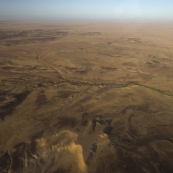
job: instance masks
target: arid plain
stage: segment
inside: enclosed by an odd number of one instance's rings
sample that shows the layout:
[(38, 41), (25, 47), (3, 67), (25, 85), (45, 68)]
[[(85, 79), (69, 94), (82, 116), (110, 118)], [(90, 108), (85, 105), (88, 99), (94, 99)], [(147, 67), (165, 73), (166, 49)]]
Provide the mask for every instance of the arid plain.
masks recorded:
[(173, 37), (173, 24), (167, 23), (135, 23), (67, 22), (40, 22), (36, 23), (16, 22), (0, 22), (0, 29), (0, 173), (121, 173), (173, 173)]

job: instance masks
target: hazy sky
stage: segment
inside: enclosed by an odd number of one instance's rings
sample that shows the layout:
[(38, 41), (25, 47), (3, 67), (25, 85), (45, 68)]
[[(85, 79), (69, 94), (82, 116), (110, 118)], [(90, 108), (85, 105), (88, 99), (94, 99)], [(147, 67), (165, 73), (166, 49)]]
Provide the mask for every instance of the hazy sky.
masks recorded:
[(25, 19), (41, 19), (45, 20), (50, 19), (54, 20), (57, 19), (126, 19), (150, 19), (173, 20), (173, 0), (0, 0), (0, 20)]

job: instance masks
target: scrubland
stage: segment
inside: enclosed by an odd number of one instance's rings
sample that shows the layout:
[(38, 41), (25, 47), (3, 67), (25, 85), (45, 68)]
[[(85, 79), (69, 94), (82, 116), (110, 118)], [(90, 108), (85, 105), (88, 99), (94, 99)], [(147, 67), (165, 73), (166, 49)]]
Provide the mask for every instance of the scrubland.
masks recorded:
[(28, 22), (0, 22), (0, 29), (0, 172), (51, 173), (146, 173), (173, 173), (173, 167), (173, 42), (173, 24), (167, 23), (132, 23), (56, 22), (40, 22), (36, 23)]

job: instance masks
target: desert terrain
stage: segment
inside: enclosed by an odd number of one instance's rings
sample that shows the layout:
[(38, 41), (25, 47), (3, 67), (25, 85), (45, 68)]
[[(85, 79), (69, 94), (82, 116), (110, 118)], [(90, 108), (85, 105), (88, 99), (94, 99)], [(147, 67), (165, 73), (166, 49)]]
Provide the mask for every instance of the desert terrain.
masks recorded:
[(173, 37), (173, 23), (128, 23), (90, 22), (0, 22), (0, 173), (128, 173), (173, 173)]

